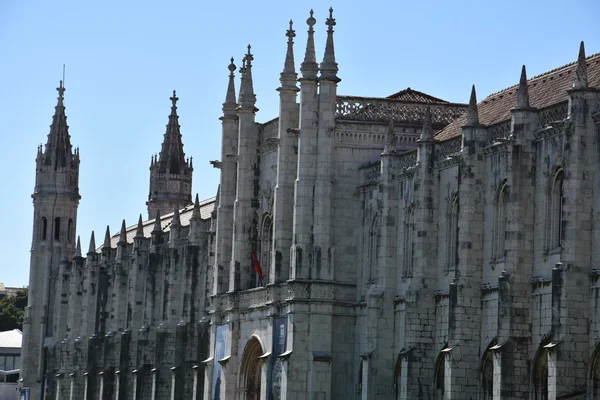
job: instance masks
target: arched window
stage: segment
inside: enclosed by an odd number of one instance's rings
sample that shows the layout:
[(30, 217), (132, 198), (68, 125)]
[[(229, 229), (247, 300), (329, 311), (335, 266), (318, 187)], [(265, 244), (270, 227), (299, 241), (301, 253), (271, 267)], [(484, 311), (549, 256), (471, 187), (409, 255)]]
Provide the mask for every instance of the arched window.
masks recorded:
[(413, 245), (414, 223), (414, 210), (410, 206), (406, 214), (404, 229), (404, 242), (403, 251), (404, 257), (402, 278), (412, 277), (413, 263)]
[(435, 368), (434, 383), (434, 400), (443, 400), (445, 391), (445, 353), (442, 352), (438, 357)]
[(44, 241), (47, 239), (47, 225), (48, 225), (46, 216), (41, 218), (40, 231), (40, 238), (43, 242)]
[(368, 250), (369, 264), (369, 273), (368, 282), (371, 283), (375, 282), (377, 275), (377, 268), (380, 246), (381, 237), (380, 233), (379, 224), (379, 216), (376, 214), (372, 221), (369, 232), (369, 246)]
[(60, 223), (61, 221), (59, 217), (56, 217), (54, 221), (54, 240), (60, 240)]
[(548, 223), (549, 229), (549, 250), (560, 248), (562, 243), (562, 238), (563, 205), (564, 199), (563, 192), (564, 172), (562, 168), (557, 168), (553, 177), (549, 202), (550, 206), (549, 219)]
[(457, 241), (458, 219), (458, 194), (454, 193), (451, 198), (451, 201), (449, 207), (449, 211), (447, 214), (447, 249), (446, 253), (447, 257), (446, 264), (449, 270), (453, 270), (456, 265), (457, 261)]
[(494, 355), (491, 347), (495, 346), (497, 342), (495, 338), (488, 347), (483, 356), (481, 366), (481, 377), (480, 400), (493, 400), (493, 392), (494, 372), (493, 359)]
[(534, 393), (533, 400), (548, 400), (549, 396), (548, 391), (548, 353), (546, 349), (542, 345), (538, 351), (537, 357), (536, 357), (533, 370), (533, 383)]
[(503, 262), (505, 255), (505, 238), (507, 222), (507, 214), (506, 210), (508, 199), (508, 187), (505, 181), (500, 186), (500, 190), (498, 191), (494, 210), (493, 244), (493, 257), (495, 262)]
[(69, 242), (72, 242), (73, 238), (73, 220), (71, 219), (69, 219), (68, 224), (67, 238)]

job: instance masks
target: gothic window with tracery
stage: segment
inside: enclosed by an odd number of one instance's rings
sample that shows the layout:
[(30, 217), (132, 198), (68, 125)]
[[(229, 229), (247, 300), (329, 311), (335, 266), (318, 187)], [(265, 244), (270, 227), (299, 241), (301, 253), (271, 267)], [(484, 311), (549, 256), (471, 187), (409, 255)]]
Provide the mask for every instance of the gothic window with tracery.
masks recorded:
[(561, 246), (563, 238), (562, 228), (564, 195), (563, 189), (564, 177), (564, 170), (558, 166), (553, 174), (550, 182), (548, 199), (547, 204), (546, 237), (546, 249), (551, 252), (559, 250)]
[(507, 224), (507, 217), (508, 187), (505, 181), (500, 185), (500, 189), (497, 194), (494, 210), (493, 245), (493, 257), (496, 262), (503, 262), (505, 255), (505, 236)]

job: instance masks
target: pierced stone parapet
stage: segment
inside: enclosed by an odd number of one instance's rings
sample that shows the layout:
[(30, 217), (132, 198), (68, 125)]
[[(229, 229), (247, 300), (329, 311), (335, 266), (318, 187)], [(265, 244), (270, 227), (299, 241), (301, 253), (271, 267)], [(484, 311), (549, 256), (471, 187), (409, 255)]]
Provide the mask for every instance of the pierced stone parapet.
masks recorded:
[(539, 125), (541, 129), (547, 126), (552, 124), (552, 122), (561, 121), (567, 118), (568, 114), (568, 102), (566, 101), (539, 111)]
[(436, 153), (438, 157), (438, 160), (443, 160), (452, 155), (458, 154), (461, 149), (462, 137), (457, 137), (440, 143), (436, 149)]
[[(360, 97), (354, 96), (338, 96), (336, 100), (336, 119), (345, 120), (376, 121), (387, 122), (393, 119), (395, 122), (414, 123), (422, 123), (425, 117), (426, 103), (415, 103), (392, 99)], [(451, 103), (443, 103), (441, 104), (430, 104), (431, 109), (432, 123), (446, 125), (452, 122), (466, 112), (466, 105)]]
[(492, 126), (487, 128), (488, 134), (488, 140), (489, 144), (493, 144), (498, 142), (509, 138), (511, 131), (511, 121), (507, 121), (502, 123), (496, 124)]

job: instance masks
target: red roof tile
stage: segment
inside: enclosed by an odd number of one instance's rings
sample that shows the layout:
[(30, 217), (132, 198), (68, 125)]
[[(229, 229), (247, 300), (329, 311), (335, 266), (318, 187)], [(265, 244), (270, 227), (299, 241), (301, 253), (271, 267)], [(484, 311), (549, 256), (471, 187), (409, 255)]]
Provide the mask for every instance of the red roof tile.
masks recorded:
[[(576, 63), (574, 62), (542, 74), (528, 80), (529, 97), (531, 106), (538, 109), (546, 108), (568, 100), (568, 90), (572, 88)], [(514, 108), (516, 103), (516, 91), (519, 85), (515, 85), (490, 95), (478, 104), (479, 123), (490, 126), (508, 120), (512, 117), (510, 110)], [(588, 86), (600, 89), (600, 52), (590, 56), (586, 60), (588, 80)], [(461, 117), (438, 132), (434, 138), (440, 142), (460, 136), (462, 132), (462, 127), (465, 123), (465, 115)]]

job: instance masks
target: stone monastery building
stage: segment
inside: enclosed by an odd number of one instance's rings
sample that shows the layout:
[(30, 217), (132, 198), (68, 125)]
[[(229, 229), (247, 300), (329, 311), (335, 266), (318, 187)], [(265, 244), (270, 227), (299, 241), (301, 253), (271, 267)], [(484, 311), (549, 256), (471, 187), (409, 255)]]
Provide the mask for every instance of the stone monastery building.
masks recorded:
[(140, 400), (257, 399), (600, 399), (600, 53), (586, 58), (582, 42), (577, 61), (527, 80), (524, 66), (518, 84), (490, 95), (478, 104), (473, 87), (469, 104), (452, 103), (409, 88), (382, 99), (338, 95), (338, 67), (334, 56), (333, 17), (329, 12), (324, 58), (316, 63), (312, 10), (300, 76), (295, 69), (292, 24), (287, 32), (287, 50), (281, 79), (279, 116), (265, 123), (257, 123), (250, 46), (241, 63), (239, 93), (235, 88), (235, 66), (232, 59), (223, 110), (221, 159), (210, 162), (222, 173), (216, 197), (201, 202), (192, 198), (192, 162), (185, 158), (178, 119), (175, 93), (161, 151), (151, 162), (148, 217), (112, 236), (109, 230), (98, 248), (93, 232), (85, 254), (76, 235), (80, 152), (72, 148), (66, 118), (62, 83), (47, 143), (37, 154), (29, 301), (24, 328), (22, 386), (30, 389), (30, 399)]

